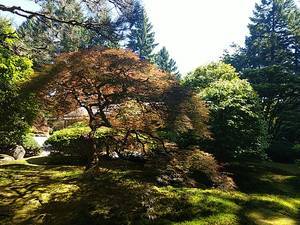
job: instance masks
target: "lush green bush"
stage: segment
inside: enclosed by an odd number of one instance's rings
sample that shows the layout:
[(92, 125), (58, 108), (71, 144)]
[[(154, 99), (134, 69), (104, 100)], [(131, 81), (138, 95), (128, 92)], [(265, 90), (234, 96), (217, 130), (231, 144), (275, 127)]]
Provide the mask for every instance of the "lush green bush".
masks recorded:
[(186, 148), (190, 146), (197, 145), (203, 140), (203, 139), (193, 132), (191, 131), (185, 132), (179, 133), (181, 132), (169, 131), (160, 131), (159, 134), (160, 138), (164, 139), (177, 144), (179, 148)]
[(300, 144), (295, 144), (292, 149), (293, 149), (294, 155), (295, 153), (295, 158), (298, 159), (300, 159)]
[(212, 64), (197, 69), (186, 77), (184, 84), (198, 91), (200, 96), (205, 100), (209, 107), (210, 111), (210, 123), (213, 134), (214, 141), (210, 146), (211, 151), (218, 157), (223, 160), (256, 158), (265, 157), (264, 150), (267, 146), (267, 139), (265, 122), (262, 117), (262, 110), (257, 95), (249, 83), (245, 80), (240, 79), (234, 68), (232, 66), (222, 63)]
[[(84, 127), (80, 125), (60, 130), (59, 131), (55, 131), (45, 143), (45, 145), (51, 145), (50, 150), (54, 153), (59, 153), (68, 156), (77, 156), (81, 157), (83, 161), (87, 160), (88, 155), (90, 151), (90, 145), (89, 140), (85, 137), (87, 137), (90, 131), (90, 127)], [(101, 128), (97, 130), (96, 135), (97, 141), (101, 142), (102, 139), (112, 132), (112, 129), (108, 128)]]
[(41, 152), (41, 148), (38, 144), (33, 137), (33, 134), (29, 133), (24, 136), (22, 141), (22, 145), (26, 152), (26, 154), (25, 156), (27, 157), (39, 155)]
[(69, 128), (85, 128), (83, 127), (88, 128), (88, 121), (78, 121), (80, 122), (76, 122), (66, 127)]
[(8, 148), (21, 143), (22, 137), (27, 132), (34, 117), (36, 108), (36, 105), (33, 100), (33, 96), (30, 94), (21, 93), (21, 87), (23, 83), (29, 80), (33, 73), (31, 60), (24, 56), (20, 56), (20, 54), (16, 54), (14, 50), (15, 45), (18, 45), (18, 38), (15, 31), (12, 27), (10, 22), (4, 19), (0, 18), (0, 85), (0, 148)]
[(271, 159), (277, 162), (288, 163), (293, 163), (298, 159), (300, 159), (300, 144), (292, 145), (290, 142), (286, 141), (274, 141), (270, 146), (268, 150), (267, 151), (268, 154)]
[[(42, 150), (41, 148), (35, 140), (32, 133), (27, 133), (26, 135), (22, 137), (20, 141), (18, 141), (18, 144), (22, 146), (25, 150), (26, 152), (25, 157), (27, 157), (36, 156), (40, 154)], [(14, 149), (16, 147), (16, 143), (12, 142), (9, 146), (8, 144), (6, 145), (0, 146), (0, 152), (1, 154), (5, 154), (12, 155), (12, 149)]]

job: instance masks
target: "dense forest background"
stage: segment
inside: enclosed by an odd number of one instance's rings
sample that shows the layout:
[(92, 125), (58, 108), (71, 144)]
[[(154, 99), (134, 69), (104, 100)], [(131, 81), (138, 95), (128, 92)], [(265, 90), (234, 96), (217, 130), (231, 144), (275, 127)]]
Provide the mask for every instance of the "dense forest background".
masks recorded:
[[(186, 220), (199, 216), (214, 215), (214, 210), (222, 211), (228, 203), (235, 217), (224, 215), (224, 224), (250, 224), (247, 213), (258, 205), (266, 207), (266, 201), (277, 202), (281, 195), (287, 196), (292, 209), (286, 213), (297, 222), (300, 214), (297, 210), (298, 191), (293, 187), (299, 185), (299, 174), (291, 169), (298, 165), (300, 158), (300, 11), (294, 0), (262, 0), (256, 4), (248, 24), (249, 32), (242, 47), (234, 44), (224, 52), (219, 61), (198, 67), (186, 74), (181, 74), (175, 61), (164, 46), (159, 49), (150, 19), (141, 1), (137, 0), (34, 0), (41, 7), (38, 12), (0, 4), (0, 10), (26, 19), (17, 29), (12, 27), (11, 21), (0, 17), (0, 162), (22, 152), (26, 160), (41, 160), (41, 153), (48, 152), (47, 163), (68, 165), (84, 167), (83, 180), (75, 174), (79, 186), (87, 192), (88, 203), (97, 209), (97, 204), (89, 194), (98, 195), (99, 181), (113, 186), (132, 178), (135, 199), (134, 206), (139, 205), (138, 216), (127, 217), (120, 213), (111, 210), (112, 217), (121, 219), (110, 224), (131, 224), (133, 220), (143, 224), (172, 224), (168, 218), (178, 222), (181, 215)], [(201, 209), (196, 204), (195, 192), (201, 196), (209, 193), (210, 197)], [(44, 146), (39, 146), (34, 139), (38, 134), (48, 138)], [(123, 183), (120, 187), (113, 189), (117, 196), (123, 196), (121, 189), (130, 189)], [(2, 185), (10, 191), (6, 179), (10, 176), (5, 167), (2, 171), (6, 174)], [(255, 193), (274, 194), (271, 200), (264, 196), (251, 196)], [(90, 224), (99, 224), (98, 217), (88, 214), (92, 221), (98, 221)], [(271, 185), (272, 181), (282, 182), (276, 190)], [(145, 194), (142, 190), (150, 185), (156, 186)], [(3, 204), (4, 217), (8, 218), (12, 215), (5, 212), (7, 205)], [(269, 181), (269, 176), (279, 171), (275, 180)], [(234, 210), (235, 204), (243, 205), (244, 209)], [(291, 173), (289, 180), (285, 182), (284, 173)], [(247, 175), (253, 191), (247, 189)], [(47, 172), (49, 168), (45, 166), (44, 176), (51, 177)], [(76, 118), (81, 109), (86, 112)], [(73, 181), (66, 175), (63, 181)], [(212, 192), (200, 192), (212, 187)], [(162, 207), (166, 201), (172, 206)], [(102, 221), (111, 222), (104, 215)], [(168, 189), (157, 189), (156, 185)], [(74, 120), (64, 121), (71, 116)], [(178, 206), (184, 202), (184, 209)], [(95, 209), (94, 214), (102, 214)], [(226, 194), (234, 193), (232, 198)], [(259, 174), (256, 181), (253, 176)], [(242, 190), (242, 194), (233, 190)], [(0, 203), (0, 220), (2, 207)], [(202, 224), (217, 224), (207, 222)]]
[[(198, 68), (182, 78), (182, 85), (194, 89), (207, 102), (211, 112), (210, 124), (215, 141), (204, 144), (210, 149), (221, 156), (230, 158), (250, 154), (265, 155), (276, 161), (291, 162), (299, 156), (299, 66), (300, 55), (299, 44), (299, 10), (294, 1), (263, 1), (256, 6), (248, 26), (250, 33), (245, 40), (245, 47), (233, 45), (231, 50), (225, 52), (220, 62)], [(34, 107), (26, 108), (26, 104), (32, 104), (22, 100), (17, 90), (20, 82), (30, 78), (31, 68), (38, 72), (46, 64), (52, 63), (55, 57), (62, 53), (92, 48), (96, 46), (103, 46), (111, 48), (129, 48), (142, 59), (156, 65), (160, 70), (173, 74), (179, 81), (180, 77), (175, 61), (170, 57), (165, 47), (155, 53), (157, 44), (151, 23), (143, 6), (139, 1), (128, 2), (123, 4), (119, 3), (112, 9), (110, 3), (88, 1), (84, 3), (73, 0), (65, 1), (38, 1), (41, 7), (40, 13), (25, 12), (20, 9), (1, 6), (1, 10), (15, 13), (28, 18), (15, 32), (6, 19), (1, 20), (1, 41), (3, 67), (11, 67), (3, 70), (2, 83), (1, 113), (1, 126), (2, 142), (11, 144), (21, 140), (24, 135), (26, 125), (32, 124)], [(7, 113), (13, 105), (17, 105), (18, 109), (14, 111), (16, 115)], [(15, 99), (7, 97), (11, 94)], [(23, 103), (25, 107), (18, 107)], [(120, 16), (116, 17), (117, 12)]]

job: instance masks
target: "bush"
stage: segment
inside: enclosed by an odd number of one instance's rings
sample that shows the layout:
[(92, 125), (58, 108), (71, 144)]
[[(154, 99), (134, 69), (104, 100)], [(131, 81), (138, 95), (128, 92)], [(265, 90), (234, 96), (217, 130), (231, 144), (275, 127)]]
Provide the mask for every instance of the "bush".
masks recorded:
[(294, 155), (295, 153), (295, 158), (298, 159), (300, 159), (300, 144), (295, 144), (292, 149), (293, 149)]
[(267, 134), (266, 125), (262, 115), (262, 109), (257, 95), (247, 80), (240, 79), (239, 75), (232, 66), (222, 63), (218, 63), (199, 68), (185, 78), (184, 85), (189, 86), (198, 91), (200, 96), (205, 100), (209, 107), (210, 111), (210, 120), (211, 130), (213, 134), (213, 142), (208, 146), (212, 153), (221, 160), (241, 160), (252, 158), (265, 158), (265, 150), (267, 146)]
[[(89, 149), (90, 144), (88, 141), (87, 137), (90, 131), (90, 128), (77, 125), (73, 127), (60, 130), (59, 131), (55, 131), (45, 143), (45, 145), (50, 145), (50, 151), (53, 153), (59, 153), (66, 156), (70, 156), (81, 157), (82, 161), (86, 161), (89, 154), (90, 147)], [(108, 128), (99, 128), (96, 133), (97, 141), (101, 142), (102, 137), (103, 138), (112, 132), (112, 129)]]
[(164, 155), (159, 155), (153, 158), (147, 162), (145, 166), (157, 171), (158, 176), (157, 181), (162, 185), (188, 186), (193, 187), (211, 188), (212, 187), (218, 188), (226, 190), (230, 190), (235, 188), (235, 184), (231, 178), (221, 171), (221, 167), (216, 160), (213, 155), (202, 151), (198, 149), (194, 149), (190, 150), (173, 150), (170, 154)]
[(296, 144), (294, 145), (289, 142), (285, 141), (275, 141), (277, 142), (273, 142), (270, 147), (267, 151), (268, 154), (271, 159), (276, 162), (287, 163), (293, 163), (298, 159), (300, 159), (300, 144)]
[(22, 141), (22, 145), (26, 152), (26, 153), (25, 157), (29, 157), (39, 155), (41, 152), (41, 148), (38, 144), (33, 137), (33, 134), (29, 133), (25, 135)]
[[(25, 157), (27, 157), (36, 156), (40, 154), (42, 149), (41, 148), (35, 140), (32, 133), (27, 133), (19, 142), (19, 144), (23, 147), (26, 152)], [(0, 152), (1, 154), (5, 154), (12, 155), (12, 148), (13, 150), (16, 146), (16, 144), (11, 144), (13, 145), (9, 145), (1, 146), (0, 148)]]
[(88, 122), (86, 121), (78, 121), (80, 122), (76, 122), (66, 127), (69, 128), (88, 128)]
[(160, 138), (164, 139), (177, 144), (179, 147), (180, 148), (186, 148), (190, 146), (199, 145), (203, 140), (203, 138), (199, 137), (200, 136), (194, 133), (196, 132), (191, 131), (182, 133), (178, 132), (170, 131), (160, 131), (159, 134)]

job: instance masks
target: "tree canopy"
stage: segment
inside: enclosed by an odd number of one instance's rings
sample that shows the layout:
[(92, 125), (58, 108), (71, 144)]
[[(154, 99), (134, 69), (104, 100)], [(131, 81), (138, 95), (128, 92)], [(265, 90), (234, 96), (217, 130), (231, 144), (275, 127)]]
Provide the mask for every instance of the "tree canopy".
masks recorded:
[[(231, 54), (225, 54), (224, 61), (231, 64), (240, 71), (243, 78), (248, 79), (258, 93), (263, 107), (263, 112), (268, 124), (268, 131), (271, 143), (268, 153), (274, 159), (279, 160), (286, 158), (284, 154), (292, 155), (294, 145), (298, 144), (299, 136), (297, 130), (299, 130), (299, 97), (299, 78), (300, 38), (299, 28), (300, 15), (299, 10), (293, 0), (264, 0), (256, 5), (250, 24), (248, 25), (250, 33), (246, 38), (245, 45), (243, 48), (235, 46), (235, 51)], [(272, 153), (273, 149), (277, 149), (275, 154)], [(274, 154), (278, 155), (275, 158)]]
[(214, 139), (213, 145), (210, 147), (215, 154), (223, 160), (234, 159), (246, 157), (260, 157), (264, 156), (264, 150), (267, 144), (265, 125), (261, 113), (261, 108), (259, 102), (258, 96), (249, 83), (245, 80), (240, 79), (239, 75), (232, 66), (222, 63), (214, 63), (207, 66), (199, 67), (193, 72), (187, 75), (183, 84), (198, 90), (199, 95), (207, 102), (211, 113), (210, 123)]
[(174, 59), (170, 58), (170, 56), (166, 48), (167, 47), (163, 47), (155, 56), (155, 64), (162, 70), (166, 72), (168, 72), (175, 75), (179, 80), (180, 77), (180, 73), (179, 75), (178, 69), (176, 65), (176, 63)]
[(155, 47), (158, 45), (155, 41), (155, 34), (153, 30), (153, 26), (149, 20), (149, 19), (143, 6), (138, 2), (137, 2), (134, 7), (136, 14), (136, 19), (134, 23), (132, 25), (131, 31), (128, 36), (128, 42), (127, 47), (137, 54), (138, 54), (141, 59), (153, 60), (154, 54), (153, 52)]
[[(32, 17), (24, 22), (18, 29), (18, 34), (22, 37), (25, 45), (24, 52), (31, 55), (37, 65), (52, 62), (54, 57), (64, 52), (69, 52), (92, 47), (97, 45), (108, 46), (118, 46), (121, 39), (125, 39), (123, 34), (129, 27), (132, 19), (128, 17), (121, 19), (124, 15), (119, 18), (114, 20), (113, 11), (110, 10), (112, 6), (103, 0), (101, 4), (96, 2), (86, 1), (85, 3), (75, 0), (64, 0), (62, 1), (38, 1), (41, 7), (39, 14), (47, 15), (52, 18), (56, 18), (56, 20), (50, 19), (43, 19), (39, 16)], [(87, 23), (83, 21), (94, 24), (96, 27), (78, 25), (77, 23)], [(131, 10), (131, 3), (128, 2), (126, 8), (127, 12)], [(69, 23), (65, 21), (72, 21), (75, 23)]]
[[(103, 126), (112, 128), (123, 133), (122, 140), (115, 140), (120, 148), (125, 148), (128, 138), (134, 136), (140, 142), (140, 135), (145, 135), (149, 138), (158, 141), (157, 131), (163, 129), (170, 127), (177, 129), (195, 130), (199, 136), (206, 137), (208, 133), (206, 125), (207, 111), (199, 98), (192, 97), (193, 93), (187, 89), (181, 89), (178, 83), (171, 74), (165, 73), (158, 69), (153, 65), (147, 62), (140, 60), (138, 56), (131, 52), (126, 50), (116, 49), (97, 48), (89, 50), (84, 50), (76, 52), (63, 54), (58, 57), (54, 65), (50, 65), (43, 74), (37, 76), (37, 81), (32, 83), (29, 89), (34, 89), (32, 85), (39, 90), (39, 95), (43, 105), (55, 115), (60, 116), (72, 111), (82, 106), (88, 112), (89, 118), (89, 125), (91, 129), (90, 138), (92, 139), (97, 129)], [(200, 107), (197, 109), (193, 108), (196, 104)]]
[(238, 70), (242, 70), (246, 68), (260, 68), (277, 64), (287, 68), (295, 73), (299, 72), (299, 50), (300, 46), (299, 33), (300, 28), (299, 25), (300, 17), (299, 10), (293, 0), (264, 0), (260, 3), (257, 3), (252, 17), (250, 18), (250, 22), (248, 26), (250, 33), (250, 35), (246, 37), (244, 48), (237, 48), (233, 55), (227, 54), (225, 56), (225, 61), (235, 66)]
[(17, 36), (9, 21), (0, 18), (0, 33), (5, 34), (0, 37), (0, 80), (0, 137), (1, 135), (0, 145), (9, 146), (16, 144), (20, 144), (25, 133), (34, 117), (35, 108), (29, 95), (23, 96), (20, 90), (20, 88), (24, 82), (28, 80), (33, 75), (32, 62), (26, 57), (17, 55), (14, 51), (14, 47), (17, 43), (19, 41)]
[[(98, 21), (93, 18), (88, 17), (83, 20), (80, 18), (62, 18), (57, 15), (50, 14), (44, 11), (36, 12), (29, 10), (24, 9), (18, 6), (11, 6), (0, 4), (0, 11), (9, 12), (14, 14), (25, 18), (30, 20), (36, 18), (41, 21), (43, 21), (47, 25), (48, 21), (63, 24), (68, 24), (68, 25), (84, 27), (84, 28), (96, 31), (104, 35), (106, 31), (111, 29), (111, 24), (107, 24), (106, 21)], [(93, 14), (103, 10), (106, 11), (109, 9), (109, 11), (117, 15), (112, 22), (114, 25), (122, 30), (123, 28), (128, 29), (122, 25), (124, 25), (130, 21), (134, 3), (136, 1), (130, 0), (96, 0), (98, 1), (90, 0), (80, 0), (76, 1), (81, 4), (87, 11)], [(60, 1), (56, 0), (52, 1), (44, 0), (34, 0), (35, 3), (42, 5), (49, 3), (57, 4), (62, 3), (61, 4), (74, 2), (73, 0), (64, 0)]]

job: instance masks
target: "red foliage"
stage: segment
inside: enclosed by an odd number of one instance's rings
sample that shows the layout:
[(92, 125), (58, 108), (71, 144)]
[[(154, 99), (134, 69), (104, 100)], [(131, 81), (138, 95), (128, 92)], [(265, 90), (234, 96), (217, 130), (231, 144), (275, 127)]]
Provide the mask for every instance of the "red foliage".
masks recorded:
[(45, 107), (53, 113), (53, 115), (61, 116), (74, 110), (81, 106), (87, 110), (90, 119), (89, 124), (92, 130), (90, 137), (92, 138), (96, 129), (102, 126), (111, 127), (124, 134), (124, 138), (121, 142), (123, 147), (128, 138), (133, 135), (141, 142), (139, 135), (147, 135), (155, 139), (158, 139), (155, 132), (159, 129), (168, 127), (175, 130), (179, 127), (186, 130), (197, 130), (200, 135), (207, 136), (206, 122), (208, 113), (202, 101), (196, 97), (188, 90), (183, 90), (172, 75), (162, 72), (153, 65), (145, 61), (141, 61), (135, 54), (129, 51), (120, 49), (113, 49), (99, 48), (63, 54), (58, 57), (53, 65), (47, 67), (44, 73), (38, 76), (39, 84), (39, 95)]
[(175, 84), (176, 81), (170, 75), (163, 73), (152, 65), (146, 62), (140, 61), (136, 55), (126, 50), (108, 49), (95, 49), (63, 54), (57, 58), (55, 64), (44, 74), (48, 78), (46, 85), (43, 85), (40, 94), (46, 104), (47, 108), (52, 107), (52, 111), (57, 115), (62, 115), (71, 112), (79, 107), (83, 107), (87, 110), (92, 121), (97, 120), (93, 127), (108, 126), (113, 126), (115, 117), (110, 120), (108, 118), (112, 111), (118, 111), (120, 106), (126, 105), (130, 101), (135, 100), (136, 104), (140, 104), (141, 108), (149, 108), (141, 103), (147, 102), (149, 107), (152, 103), (161, 101), (161, 97), (165, 91)]

